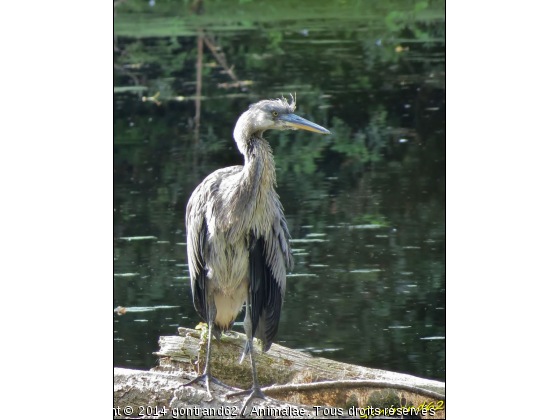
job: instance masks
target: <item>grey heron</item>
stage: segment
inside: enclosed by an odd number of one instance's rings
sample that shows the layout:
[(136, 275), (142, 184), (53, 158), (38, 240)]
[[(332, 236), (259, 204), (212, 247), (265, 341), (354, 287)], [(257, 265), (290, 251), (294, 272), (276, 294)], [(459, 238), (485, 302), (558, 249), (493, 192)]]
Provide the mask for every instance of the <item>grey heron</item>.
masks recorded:
[(207, 393), (212, 398), (209, 385), (210, 381), (224, 385), (211, 375), (211, 341), (213, 334), (218, 340), (222, 332), (230, 329), (244, 303), (246, 307), (244, 325), (247, 341), (242, 357), (248, 353), (251, 359), (253, 384), (250, 390), (228, 395), (248, 395), (241, 412), (252, 398), (265, 398), (258, 383), (253, 347), (253, 336), (262, 341), (262, 350), (266, 353), (277, 333), (283, 300), (286, 288), (286, 274), (293, 266), (287, 222), (276, 189), (276, 175), (272, 148), (262, 135), (267, 129), (290, 130), (302, 129), (330, 135), (328, 130), (294, 114), (295, 102), (293, 96), (290, 104), (284, 97), (273, 100), (263, 100), (252, 105), (238, 119), (233, 136), (239, 150), (244, 155), (244, 165), (229, 167), (217, 170), (205, 178), (192, 194), (186, 207), (187, 253), (194, 307), (208, 325), (208, 347), (204, 372), (185, 386), (201, 380), (205, 381)]

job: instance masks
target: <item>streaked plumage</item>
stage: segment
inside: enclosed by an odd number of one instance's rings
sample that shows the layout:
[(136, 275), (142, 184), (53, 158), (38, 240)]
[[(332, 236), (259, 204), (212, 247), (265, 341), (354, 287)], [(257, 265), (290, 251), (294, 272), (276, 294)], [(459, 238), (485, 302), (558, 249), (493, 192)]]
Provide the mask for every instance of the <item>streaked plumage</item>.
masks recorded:
[[(244, 166), (235, 166), (218, 170), (209, 175), (193, 192), (187, 206), (186, 215), (187, 237), (187, 252), (194, 305), (197, 312), (209, 325), (210, 330), (218, 339), (222, 331), (229, 329), (246, 301), (249, 308), (246, 312), (245, 325), (248, 340), (245, 352), (252, 354), (252, 336), (262, 340), (264, 352), (268, 350), (278, 330), (281, 309), (286, 287), (286, 274), (293, 266), (288, 229), (282, 206), (275, 190), (276, 180), (275, 167), (271, 147), (263, 136), (264, 131), (271, 129), (296, 129), (301, 128), (317, 132), (328, 133), (326, 129), (294, 115), (295, 101), (290, 104), (283, 98), (274, 100), (264, 100), (250, 106), (248, 110), (240, 116), (234, 131), (234, 138), (245, 159)], [(262, 397), (256, 378), (254, 361), (252, 357), (254, 384), (249, 397)], [(208, 379), (214, 380), (210, 374), (210, 339), (205, 375), (209, 395)]]

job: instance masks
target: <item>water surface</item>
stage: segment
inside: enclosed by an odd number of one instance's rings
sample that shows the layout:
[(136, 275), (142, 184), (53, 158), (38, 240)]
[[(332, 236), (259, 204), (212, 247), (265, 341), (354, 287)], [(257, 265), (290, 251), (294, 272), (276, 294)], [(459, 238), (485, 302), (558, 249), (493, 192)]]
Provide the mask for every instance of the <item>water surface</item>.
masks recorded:
[[(424, 6), (423, 2), (381, 2), (375, 10), (369, 2), (305, 2), (305, 10), (299, 3), (243, 2), (230, 11), (220, 2), (205, 2), (199, 16), (184, 5), (172, 7), (168, 2), (157, 2), (153, 7), (131, 0), (118, 8), (115, 20), (114, 177), (114, 306), (130, 308), (123, 316), (114, 315), (114, 364), (120, 366), (146, 369), (157, 365), (158, 336), (176, 334), (178, 326), (193, 327), (201, 322), (192, 305), (185, 251), (184, 207), (192, 191), (204, 177), (218, 168), (244, 163), (231, 136), (237, 117), (254, 101), (297, 92), (298, 114), (330, 129), (331, 137), (305, 132), (266, 132), (276, 158), (278, 189), (293, 240), (295, 267), (290, 273), (277, 343), (333, 359), (438, 379), (445, 378), (445, 58), (443, 5)], [(197, 91), (198, 41), (203, 35), (221, 56), (218, 60), (204, 43), (199, 105), (193, 98)], [(235, 80), (219, 62), (225, 60)], [(197, 105), (200, 117), (197, 131)]]

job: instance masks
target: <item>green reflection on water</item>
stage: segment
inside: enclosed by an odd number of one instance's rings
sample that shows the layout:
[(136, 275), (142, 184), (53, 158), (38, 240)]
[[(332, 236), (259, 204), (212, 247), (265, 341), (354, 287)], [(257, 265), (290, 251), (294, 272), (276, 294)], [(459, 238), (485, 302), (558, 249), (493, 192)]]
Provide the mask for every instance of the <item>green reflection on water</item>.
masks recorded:
[[(273, 14), (258, 1), (245, 3), (206, 1), (203, 16), (188, 12), (189, 5), (160, 1), (151, 9), (146, 2), (128, 1), (117, 9), (115, 51), (114, 194), (115, 306), (152, 307), (165, 304), (170, 309), (114, 317), (115, 365), (147, 368), (156, 364), (157, 337), (176, 333), (176, 325), (194, 327), (200, 321), (192, 306), (184, 246), (184, 206), (195, 186), (214, 169), (243, 163), (231, 136), (236, 119), (252, 101), (298, 91), (298, 114), (330, 129), (334, 135), (317, 138), (305, 132), (267, 132), (277, 164), (278, 189), (297, 249), (293, 273), (290, 277), (277, 341), (292, 348), (330, 349), (329, 358), (435, 378), (445, 376), (445, 319), (445, 111), (443, 6), (435, 2), (427, 8), (416, 2), (304, 2), (283, 2), (294, 9), (277, 8)], [(198, 26), (218, 46), (239, 80), (253, 82), (240, 87), (222, 87), (233, 82), (207, 48), (204, 53), (199, 143), (194, 134)], [(153, 237), (158, 240), (119, 240), (119, 238)]]

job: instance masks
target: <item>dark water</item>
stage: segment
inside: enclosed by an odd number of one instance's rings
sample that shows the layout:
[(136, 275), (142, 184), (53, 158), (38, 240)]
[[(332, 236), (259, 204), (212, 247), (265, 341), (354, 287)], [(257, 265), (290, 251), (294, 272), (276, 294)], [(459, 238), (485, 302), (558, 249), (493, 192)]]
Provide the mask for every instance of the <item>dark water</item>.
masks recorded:
[[(131, 1), (116, 12), (115, 37), (114, 157), (114, 305), (130, 308), (124, 316), (114, 316), (114, 366), (149, 368), (157, 365), (158, 336), (175, 334), (178, 326), (195, 327), (200, 320), (193, 308), (185, 256), (184, 207), (192, 191), (205, 176), (218, 168), (244, 163), (231, 138), (236, 119), (252, 102), (297, 91), (298, 107), (296, 113), (330, 129), (332, 136), (321, 136), (308, 132), (266, 132), (275, 154), (278, 188), (293, 240), (295, 267), (288, 283), (277, 343), (337, 360), (438, 379), (445, 378), (445, 56), (443, 6), (422, 7), (424, 2), (387, 2), (387, 8), (368, 9), (367, 2), (330, 2), (313, 16), (311, 3), (294, 20), (287, 9), (270, 10), (258, 2), (236, 4), (235, 13), (216, 6), (221, 2), (205, 2), (200, 17), (184, 6), (180, 9)], [(239, 81), (253, 81), (243, 87), (224, 87), (219, 84), (234, 83), (205, 44), (204, 48), (199, 135), (196, 134), (196, 84), (198, 28), (225, 57)], [(283, 3), (293, 12), (299, 3)]]

